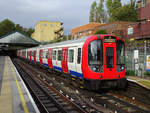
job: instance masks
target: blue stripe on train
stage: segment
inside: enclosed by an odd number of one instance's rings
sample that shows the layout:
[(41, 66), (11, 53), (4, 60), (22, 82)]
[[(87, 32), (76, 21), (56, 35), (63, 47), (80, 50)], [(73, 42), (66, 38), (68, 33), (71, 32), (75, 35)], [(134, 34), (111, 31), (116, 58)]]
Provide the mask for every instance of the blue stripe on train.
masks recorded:
[[(74, 75), (78, 77), (83, 78), (83, 74), (81, 73), (76, 72), (71, 70), (69, 70), (69, 73), (72, 75)], [(54, 69), (60, 71), (62, 71), (62, 68), (57, 66), (53, 66)], [(44, 66), (48, 67), (48, 64), (44, 63)], [(39, 64), (41, 63), (37, 61), (38, 65)]]
[(62, 68), (57, 66), (53, 66), (54, 69), (60, 71), (62, 71)]
[(34, 60), (32, 60), (32, 63), (34, 63)]
[[(71, 70), (69, 70), (69, 72), (70, 74), (78, 77), (83, 78), (83, 74), (81, 73), (76, 72)], [(62, 68), (61, 67), (53, 66), (54, 68), (55, 69), (59, 71), (62, 71)]]
[(49, 67), (48, 64), (44, 63), (42, 64), (46, 67)]
[(38, 62), (37, 60), (37, 64), (40, 64), (39, 60)]
[[(42, 64), (46, 67), (48, 67), (48, 64), (44, 63)], [(38, 64), (40, 64), (40, 62), (38, 61), (35, 62)]]
[(83, 78), (83, 74), (70, 70), (69, 69), (70, 74), (74, 75), (78, 77)]

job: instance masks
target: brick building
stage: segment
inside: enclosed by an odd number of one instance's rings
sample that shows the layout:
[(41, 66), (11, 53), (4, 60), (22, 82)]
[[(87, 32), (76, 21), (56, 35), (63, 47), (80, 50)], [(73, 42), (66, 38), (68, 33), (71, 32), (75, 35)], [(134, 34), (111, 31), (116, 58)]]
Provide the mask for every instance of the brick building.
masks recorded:
[(104, 24), (94, 22), (90, 22), (90, 23), (79, 27), (73, 28), (71, 32), (71, 39), (75, 39), (84, 37), (85, 36), (90, 36), (94, 34), (97, 30), (96, 29), (102, 25)]
[(129, 38), (140, 39), (145, 39), (150, 38), (150, 12), (149, 14), (150, 8), (150, 0), (139, 0), (138, 3), (138, 22), (134, 23), (136, 24), (132, 24), (127, 28), (126, 32), (127, 36), (127, 38), (131, 39)]
[(96, 30), (107, 30), (105, 31), (109, 34), (115, 35), (119, 35), (121, 39), (122, 38), (126, 38), (126, 31), (125, 33), (127, 26), (128, 26), (132, 24), (133, 24), (133, 22), (119, 21), (114, 21), (116, 22), (112, 22), (110, 23), (104, 24), (96, 28)]
[(96, 31), (101, 30), (107, 30), (105, 31), (109, 34), (118, 35), (122, 38), (124, 38), (126, 35), (126, 31), (125, 33), (127, 26), (128, 26), (134, 23), (132, 22), (116, 21), (117, 22), (106, 23), (108, 24), (103, 24), (92, 22), (88, 24), (72, 29), (72, 34), (71, 32), (72, 39), (74, 39), (81, 38), (85, 36), (89, 36), (94, 35)]

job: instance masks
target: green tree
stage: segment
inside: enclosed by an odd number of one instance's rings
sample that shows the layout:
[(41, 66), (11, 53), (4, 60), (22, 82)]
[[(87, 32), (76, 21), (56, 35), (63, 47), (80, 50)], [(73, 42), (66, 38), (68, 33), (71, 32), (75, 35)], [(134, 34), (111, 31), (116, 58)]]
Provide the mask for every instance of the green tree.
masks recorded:
[(104, 0), (100, 0), (100, 1), (97, 7), (98, 19), (100, 20), (96, 20), (101, 23), (105, 23), (107, 21), (106, 17), (107, 19), (106, 11), (105, 13), (104, 6)]
[(23, 27), (21, 26), (19, 25), (21, 24), (16, 24), (15, 26), (15, 30), (21, 32), (23, 31)]
[[(90, 13), (89, 21), (92, 22), (96, 22), (105, 23), (109, 21), (109, 22), (118, 21), (137, 21), (138, 17), (138, 12), (136, 2), (136, 0), (129, 0), (131, 1), (124, 5), (122, 5), (121, 0), (106, 0), (106, 3), (105, 0), (100, 0), (98, 4), (98, 6), (95, 0), (94, 2), (93, 2), (91, 6)], [(106, 8), (103, 7), (106, 6)]]
[(105, 30), (98, 30), (98, 32), (97, 30), (95, 34), (107, 34), (107, 31)]
[(120, 8), (119, 9), (114, 15), (114, 20), (125, 21), (133, 21), (134, 22), (138, 20), (138, 13), (137, 9), (130, 4), (127, 4), (122, 7)]
[(29, 28), (23, 28), (20, 24), (16, 24), (10, 20), (8, 19), (6, 19), (0, 22), (0, 37), (6, 35), (11, 32), (16, 31), (22, 32), (28, 36), (30, 37), (31, 35), (34, 31), (35, 30), (31, 28), (27, 29)]
[(0, 23), (0, 37), (5, 35), (13, 31), (15, 31), (15, 24), (11, 21), (8, 19), (6, 19), (1, 22)]
[(95, 22), (96, 20), (97, 10), (96, 12), (97, 8), (97, 4), (96, 1), (94, 1), (91, 6), (90, 13), (89, 22)]
[(109, 21), (112, 21), (112, 15), (113, 5), (113, 1), (112, 0), (108, 0), (106, 1), (107, 13), (109, 17)]
[(91, 6), (89, 20), (89, 22), (98, 22), (102, 23), (107, 22), (107, 14), (105, 10), (104, 9), (104, 0), (100, 0), (98, 4), (97, 3), (96, 1), (93, 2)]
[(115, 21), (115, 15), (117, 11), (118, 13), (119, 8), (123, 7), (122, 6), (121, 0), (107, 0), (106, 2), (108, 17), (109, 15), (109, 22)]
[(30, 37), (31, 37), (31, 35), (34, 31), (34, 29), (32, 28), (28, 28), (30, 29), (26, 29), (28, 30), (24, 33), (27, 35)]

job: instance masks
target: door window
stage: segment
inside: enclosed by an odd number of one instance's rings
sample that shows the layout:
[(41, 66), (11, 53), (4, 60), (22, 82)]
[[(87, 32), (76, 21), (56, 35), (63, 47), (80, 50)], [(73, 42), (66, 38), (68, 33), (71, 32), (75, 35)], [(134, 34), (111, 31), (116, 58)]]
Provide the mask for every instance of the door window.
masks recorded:
[(61, 61), (61, 50), (58, 50), (58, 61)]
[(69, 62), (72, 63), (73, 63), (74, 59), (74, 50), (69, 50)]
[(107, 47), (106, 50), (106, 62), (107, 68), (113, 68), (114, 66), (114, 48), (112, 47)]
[(77, 63), (80, 64), (81, 60), (81, 48), (78, 48), (78, 54), (77, 59)]
[(56, 50), (54, 50), (53, 53), (53, 60), (56, 60)]

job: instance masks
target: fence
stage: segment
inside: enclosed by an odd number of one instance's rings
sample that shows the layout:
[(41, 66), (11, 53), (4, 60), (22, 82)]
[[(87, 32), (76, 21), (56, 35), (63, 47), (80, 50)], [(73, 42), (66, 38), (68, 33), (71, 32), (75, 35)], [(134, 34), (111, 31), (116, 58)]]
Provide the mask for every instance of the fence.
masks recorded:
[[(137, 76), (144, 76), (144, 74), (147, 70), (146, 66), (147, 60), (147, 55), (150, 55), (150, 41), (146, 40), (148, 41), (134, 42), (130, 43), (128, 47), (126, 49), (126, 69), (127, 71), (131, 70), (134, 71)], [(134, 57), (135, 53), (134, 54), (135, 50), (138, 50), (138, 57), (136, 58), (134, 58), (135, 56)]]

